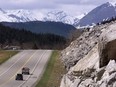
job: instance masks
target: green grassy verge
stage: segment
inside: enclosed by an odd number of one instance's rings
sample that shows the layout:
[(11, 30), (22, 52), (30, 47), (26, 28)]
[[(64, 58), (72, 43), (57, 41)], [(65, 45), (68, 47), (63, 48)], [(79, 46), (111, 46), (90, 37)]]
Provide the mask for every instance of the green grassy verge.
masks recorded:
[(18, 53), (18, 51), (10, 51), (0, 50), (0, 64), (1, 64), (8, 60), (9, 58)]
[(39, 82), (36, 86), (37, 87), (59, 87), (62, 76), (65, 72), (65, 70), (62, 63), (59, 58), (59, 56), (60, 52), (58, 51), (53, 51), (53, 52), (51, 56), (45, 71), (42, 77)]

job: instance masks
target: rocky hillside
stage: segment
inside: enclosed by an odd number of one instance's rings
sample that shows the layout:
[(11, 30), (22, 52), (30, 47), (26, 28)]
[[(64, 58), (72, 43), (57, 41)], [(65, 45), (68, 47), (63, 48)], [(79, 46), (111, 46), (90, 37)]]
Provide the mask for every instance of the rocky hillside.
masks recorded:
[(62, 53), (61, 57), (64, 64), (68, 71), (68, 73), (63, 76), (60, 87), (116, 87), (116, 61), (115, 63), (116, 57), (116, 22), (110, 22), (112, 23), (97, 26), (91, 29), (86, 30), (81, 36), (71, 43), (69, 47), (62, 51)]

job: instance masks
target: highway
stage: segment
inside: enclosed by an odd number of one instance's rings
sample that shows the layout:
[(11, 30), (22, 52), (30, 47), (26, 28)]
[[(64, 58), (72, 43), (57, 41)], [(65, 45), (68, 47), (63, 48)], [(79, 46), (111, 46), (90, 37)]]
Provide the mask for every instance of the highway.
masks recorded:
[[(49, 59), (52, 52), (51, 50), (25, 50), (18, 53), (18, 54), (14, 56), (6, 62), (0, 66), (0, 87), (33, 87), (33, 86), (38, 79), (40, 79), (45, 69), (45, 67)], [(15, 78), (17, 73), (21, 73), (21, 71), (23, 67), (28, 67), (30, 70), (30, 75), (22, 75), (24, 76), (24, 80), (23, 81), (19, 81), (15, 80)]]

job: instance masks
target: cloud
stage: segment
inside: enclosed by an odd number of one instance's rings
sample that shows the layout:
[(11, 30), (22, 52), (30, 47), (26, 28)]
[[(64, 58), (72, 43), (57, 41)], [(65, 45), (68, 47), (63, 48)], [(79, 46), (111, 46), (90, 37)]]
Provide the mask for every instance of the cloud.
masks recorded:
[(56, 8), (59, 6), (53, 3), (55, 2), (53, 2), (49, 1), (51, 2), (46, 2), (46, 0), (0, 0), (2, 2), (0, 4), (1, 8), (8, 9), (49, 9)]
[(30, 8), (39, 8), (37, 9), (41, 8), (39, 9), (44, 8), (55, 8), (59, 7), (63, 5), (81, 5), (88, 4), (92, 4), (99, 1), (95, 0), (48, 0), (50, 1), (44, 0), (0, 0), (1, 1), (0, 6), (2, 6), (4, 8), (15, 8), (13, 9), (18, 8), (27, 8), (25, 9)]
[[(79, 14), (79, 15), (83, 13), (86, 13), (92, 10), (92, 9), (96, 7), (95, 5), (84, 5), (84, 6), (83, 5), (73, 5), (73, 4), (72, 5), (70, 4), (70, 5), (61, 5), (60, 8), (61, 9), (69, 13), (68, 13), (73, 15), (73, 14), (77, 14), (78, 15)], [(84, 7), (85, 6), (85, 7)]]
[(72, 4), (83, 5), (87, 4), (85, 5), (98, 5), (108, 1), (112, 1), (110, 0), (104, 0), (106, 1), (102, 0), (55, 0), (56, 3), (65, 4)]
[(28, 3), (32, 3), (36, 1), (37, 0), (10, 0), (8, 1), (14, 4), (19, 4)]
[(65, 10), (70, 12), (71, 10), (71, 13), (76, 13), (80, 14), (84, 12), (87, 12), (100, 5), (104, 3), (109, 1), (113, 3), (116, 2), (116, 0), (0, 0), (0, 4), (1, 8), (6, 9), (33, 9), (44, 10), (48, 10), (52, 9), (52, 10), (54, 9)]

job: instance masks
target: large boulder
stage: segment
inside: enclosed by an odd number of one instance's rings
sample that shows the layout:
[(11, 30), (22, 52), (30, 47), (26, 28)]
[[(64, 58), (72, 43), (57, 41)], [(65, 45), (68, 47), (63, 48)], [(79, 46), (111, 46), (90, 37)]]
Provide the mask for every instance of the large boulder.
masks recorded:
[(99, 51), (100, 63), (100, 67), (106, 66), (109, 62), (111, 60), (116, 60), (116, 24), (112, 24), (114, 25), (109, 26), (102, 34), (100, 37), (99, 44)]

